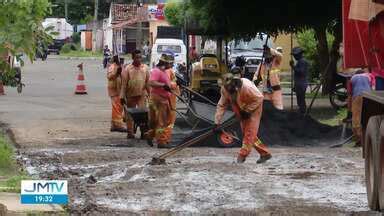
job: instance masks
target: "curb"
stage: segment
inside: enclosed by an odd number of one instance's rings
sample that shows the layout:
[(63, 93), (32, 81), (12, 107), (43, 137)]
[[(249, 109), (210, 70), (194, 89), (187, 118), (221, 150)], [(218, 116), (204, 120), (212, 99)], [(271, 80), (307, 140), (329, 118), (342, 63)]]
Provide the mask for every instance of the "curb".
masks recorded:
[(50, 59), (63, 60), (103, 60), (103, 57), (75, 57), (59, 56), (50, 56), (49, 55), (48, 60)]
[(6, 216), (7, 214), (7, 207), (4, 205), (0, 203), (0, 216)]

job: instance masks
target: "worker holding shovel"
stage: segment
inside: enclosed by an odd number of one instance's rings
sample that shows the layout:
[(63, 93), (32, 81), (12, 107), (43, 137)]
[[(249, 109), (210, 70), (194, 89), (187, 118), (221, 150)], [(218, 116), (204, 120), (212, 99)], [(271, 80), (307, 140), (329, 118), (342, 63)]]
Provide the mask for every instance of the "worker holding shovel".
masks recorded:
[[(282, 58), (282, 54), (278, 51), (265, 45), (264, 50), (264, 62), (259, 66), (262, 67), (258, 70), (262, 79), (263, 90), (264, 96), (264, 100), (268, 100), (272, 102), (273, 105), (276, 109), (283, 110), (283, 104), (282, 89), (280, 83), (280, 70), (279, 68), (281, 64)], [(253, 80), (255, 81), (257, 79), (258, 75), (256, 72)]]
[(170, 94), (171, 88), (170, 87), (171, 83), (170, 79), (166, 71), (167, 66), (172, 63), (172, 59), (170, 59), (169, 55), (163, 54), (160, 58), (159, 62), (154, 69), (152, 69), (149, 82), (151, 89), (149, 105), (149, 126), (150, 130), (146, 134), (146, 139), (151, 139), (155, 138), (158, 148), (166, 148), (171, 138), (172, 127), (170, 127), (171, 123), (171, 108), (170, 104), (171, 92)]
[(221, 82), (221, 97), (218, 103), (215, 118), (216, 128), (219, 128), (226, 109), (227, 105), (231, 105), (236, 117), (240, 119), (243, 136), (242, 146), (238, 154), (237, 163), (244, 163), (247, 157), (250, 153), (253, 146), (256, 149), (260, 155), (260, 157), (257, 161), (257, 163), (263, 163), (272, 157), (268, 149), (257, 136), (262, 112), (263, 96), (261, 92), (257, 88), (254, 83), (247, 79), (240, 76), (241, 68), (235, 67), (228, 73), (223, 76)]

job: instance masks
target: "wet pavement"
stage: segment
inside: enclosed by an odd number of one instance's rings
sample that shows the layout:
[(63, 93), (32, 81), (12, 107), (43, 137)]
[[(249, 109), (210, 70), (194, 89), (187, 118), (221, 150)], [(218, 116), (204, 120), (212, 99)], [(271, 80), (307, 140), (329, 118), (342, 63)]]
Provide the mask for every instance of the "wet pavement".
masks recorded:
[(137, 140), (126, 141), (124, 134), (109, 133), (110, 109), (110, 102), (107, 96), (105, 74), (101, 67), (101, 62), (89, 60), (85, 62), (86, 83), (89, 95), (75, 97), (73, 93), (76, 82), (76, 70), (77, 60), (64, 60), (50, 59), (46, 62), (39, 62), (25, 67), (24, 80), (27, 85), (23, 94), (17, 95), (16, 90), (7, 88), (7, 95), (0, 98), (0, 118), (13, 132), (18, 148), (18, 160), (30, 174), (37, 178), (48, 179), (69, 179), (70, 202), (68, 206), (69, 212), (75, 215), (86, 214), (91, 215), (168, 214), (182, 215), (197, 214), (264, 215), (375, 215), (379, 213), (370, 212), (367, 205), (364, 177), (364, 165), (360, 149), (343, 148), (333, 149), (326, 147), (309, 147), (271, 148), (274, 157), (264, 165), (256, 164), (257, 154), (255, 150), (243, 165), (234, 163), (238, 148), (189, 148), (168, 159), (166, 165), (156, 166), (148, 165), (152, 157), (166, 151), (147, 146), (145, 142)]

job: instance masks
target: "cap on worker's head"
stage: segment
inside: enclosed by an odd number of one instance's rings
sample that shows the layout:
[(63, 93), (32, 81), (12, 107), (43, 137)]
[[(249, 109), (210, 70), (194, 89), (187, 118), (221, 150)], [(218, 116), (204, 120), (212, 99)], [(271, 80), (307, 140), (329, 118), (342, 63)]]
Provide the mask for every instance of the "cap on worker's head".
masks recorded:
[(241, 77), (240, 73), (236, 74), (230, 73), (225, 73), (221, 78), (219, 81), (219, 85), (221, 86), (225, 85), (223, 86), (231, 84), (232, 80), (239, 79), (241, 79)]
[(172, 54), (168, 54), (168, 57), (169, 63), (174, 63), (175, 59), (174, 55)]
[(283, 48), (279, 46), (280, 47), (276, 47), (276, 50), (281, 53), (283, 53)]
[(302, 48), (300, 47), (295, 47), (292, 49), (292, 53), (290, 54), (294, 55), (298, 55), (303, 53), (304, 52)]
[(170, 55), (168, 55), (164, 53), (163, 53), (160, 58), (159, 61), (165, 62), (168, 63), (173, 63), (172, 59), (171, 59)]

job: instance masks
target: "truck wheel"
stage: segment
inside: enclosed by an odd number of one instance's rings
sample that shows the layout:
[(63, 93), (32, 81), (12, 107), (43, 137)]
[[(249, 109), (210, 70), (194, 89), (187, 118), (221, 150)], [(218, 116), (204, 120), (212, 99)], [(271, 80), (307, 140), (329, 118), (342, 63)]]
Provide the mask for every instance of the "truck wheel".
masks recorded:
[(367, 192), (368, 204), (371, 210), (379, 210), (379, 154), (378, 149), (380, 142), (380, 125), (382, 117), (380, 116), (372, 116), (369, 120), (366, 131), (365, 138), (365, 175)]
[(383, 212), (384, 208), (384, 121), (381, 122), (380, 131), (380, 142), (378, 146), (379, 165), (378, 167), (379, 181), (379, 192), (378, 190), (379, 198), (379, 202), (380, 208)]

